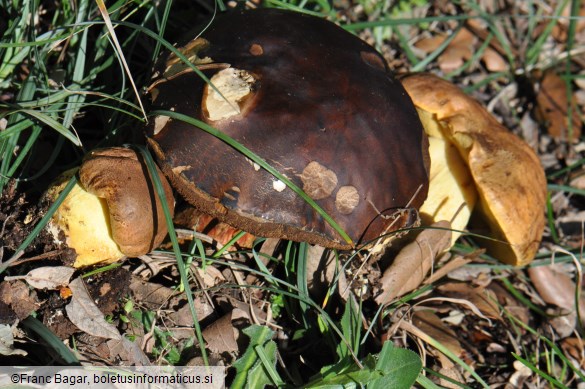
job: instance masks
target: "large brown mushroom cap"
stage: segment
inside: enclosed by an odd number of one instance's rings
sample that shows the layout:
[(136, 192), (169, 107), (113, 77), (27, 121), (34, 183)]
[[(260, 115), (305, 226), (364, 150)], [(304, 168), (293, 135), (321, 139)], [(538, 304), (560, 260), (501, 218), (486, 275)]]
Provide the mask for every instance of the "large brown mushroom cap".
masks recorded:
[(537, 156), (529, 146), (505, 128), (476, 101), (468, 96), (453, 84), (429, 74), (412, 74), (401, 80), (417, 107), (432, 114), (441, 125), (445, 138), (456, 147), (469, 168), (479, 195), (479, 210), (487, 222), (493, 237), (505, 243), (485, 241), (492, 254), (502, 261), (516, 265), (522, 265), (532, 260), (539, 246), (544, 227), (544, 210), (546, 199), (546, 181), (544, 173)]
[(426, 197), (428, 186), (428, 145), (414, 106), (400, 83), (393, 78), (383, 58), (369, 45), (337, 26), (319, 18), (283, 10), (260, 9), (234, 12), (218, 17), (201, 36), (184, 47), (183, 51), (211, 80), (221, 94), (210, 87), (195, 73), (171, 56), (149, 90), (153, 107), (182, 113), (205, 122), (233, 138), (257, 154), (303, 190), (343, 228), (353, 242), (347, 242), (304, 200), (269, 173), (220, 140), (196, 127), (165, 116), (157, 117), (149, 135), (149, 143), (158, 158), (161, 168), (181, 195), (202, 211), (229, 224), (260, 236), (285, 238), (339, 248), (351, 248), (360, 241), (367, 242), (385, 232), (412, 225), (414, 212), (404, 211), (404, 207), (418, 208)]

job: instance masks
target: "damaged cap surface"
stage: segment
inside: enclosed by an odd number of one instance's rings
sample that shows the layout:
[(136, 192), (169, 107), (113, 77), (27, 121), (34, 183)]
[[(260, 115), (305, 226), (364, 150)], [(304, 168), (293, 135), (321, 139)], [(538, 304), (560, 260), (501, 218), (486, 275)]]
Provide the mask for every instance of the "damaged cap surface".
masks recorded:
[[(377, 238), (392, 224), (390, 231), (407, 226), (411, 221), (400, 210), (407, 206), (417, 208), (425, 200), (428, 187), (428, 145), (415, 109), (404, 89), (392, 76), (383, 58), (363, 41), (328, 21), (307, 15), (275, 9), (260, 9), (234, 12), (219, 16), (199, 38), (186, 45), (193, 63), (211, 80), (215, 88), (205, 83), (196, 73), (178, 65), (175, 57), (171, 55), (158, 71), (160, 75), (149, 88), (152, 108), (175, 111), (206, 122), (249, 148), (303, 190), (339, 224), (353, 241), (347, 242), (304, 200), (265, 170), (257, 168), (241, 154), (220, 140), (195, 127), (175, 119), (155, 120), (149, 134), (149, 144), (156, 154), (163, 171), (180, 194), (202, 211), (227, 223), (257, 235), (303, 241), (329, 247), (346, 248)], [(396, 221), (390, 215), (399, 215)]]

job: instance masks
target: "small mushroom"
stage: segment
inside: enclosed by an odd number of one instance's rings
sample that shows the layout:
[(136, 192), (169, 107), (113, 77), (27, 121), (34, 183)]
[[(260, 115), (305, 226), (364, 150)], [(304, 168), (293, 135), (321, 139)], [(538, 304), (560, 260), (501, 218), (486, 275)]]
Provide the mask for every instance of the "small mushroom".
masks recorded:
[(178, 193), (199, 210), (226, 223), (259, 236), (281, 238), (348, 250), (361, 242), (368, 242), (387, 232), (412, 225), (416, 210), (425, 199), (428, 186), (428, 144), (412, 102), (399, 82), (393, 78), (382, 56), (363, 41), (326, 20), (294, 12), (272, 9), (233, 11), (221, 16), (199, 37), (182, 49), (211, 81), (208, 85), (199, 75), (184, 66), (180, 66), (172, 54), (161, 67), (149, 90), (153, 108), (181, 113), (205, 122), (231, 137), (257, 154), (300, 188), (331, 216), (352, 239), (346, 241), (308, 204), (282, 182), (219, 139), (194, 126), (167, 116), (157, 116), (148, 134), (149, 145), (157, 157), (160, 167)]
[[(546, 181), (544, 172), (534, 151), (524, 142), (505, 128), (476, 101), (468, 96), (453, 84), (429, 74), (413, 74), (402, 79), (403, 84), (421, 113), (425, 128), (436, 128), (430, 134), (431, 138), (443, 139), (447, 144), (455, 146), (469, 171), (473, 180), (478, 196), (477, 210), (489, 227), (491, 239), (482, 241), (492, 254), (501, 261), (515, 265), (524, 265), (532, 260), (539, 246), (544, 227), (544, 210), (546, 199)], [(433, 193), (433, 181), (429, 193)]]
[[(65, 233), (67, 246), (76, 249), (77, 257), (74, 266), (79, 267), (100, 263), (114, 262), (126, 256), (138, 256), (148, 252), (159, 245), (167, 234), (167, 229), (161, 202), (157, 195), (151, 178), (141, 156), (131, 149), (118, 147), (95, 150), (87, 155), (79, 170), (79, 182), (65, 199), (53, 216), (51, 223), (53, 233), (58, 240), (60, 230)], [(167, 181), (157, 167), (158, 173), (163, 185), (171, 214), (174, 207), (173, 191)], [(65, 176), (58, 185), (53, 186), (47, 195), (54, 199), (65, 185)]]

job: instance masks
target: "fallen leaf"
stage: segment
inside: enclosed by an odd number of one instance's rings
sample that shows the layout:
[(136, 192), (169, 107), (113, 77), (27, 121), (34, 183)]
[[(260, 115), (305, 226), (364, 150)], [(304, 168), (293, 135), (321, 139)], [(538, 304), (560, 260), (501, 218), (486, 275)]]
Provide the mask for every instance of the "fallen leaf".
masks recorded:
[[(571, 95), (571, 100), (570, 105), (567, 93), (567, 86), (565, 81), (553, 71), (550, 70), (544, 73), (537, 96), (536, 115), (545, 125), (549, 134), (556, 139), (563, 140), (577, 141), (580, 138), (582, 122), (578, 114), (575, 97)], [(571, 134), (569, 134), (569, 124), (568, 117), (569, 107), (571, 107), (572, 115), (572, 119)]]
[(455, 355), (458, 356), (462, 355), (463, 350), (459, 341), (456, 332), (446, 325), (435, 313), (430, 310), (422, 310), (416, 312), (413, 316), (412, 320), (413, 324), (426, 334), (437, 341)]
[(98, 308), (89, 294), (81, 277), (77, 277), (69, 285), (72, 292), (72, 298), (70, 303), (65, 307), (69, 320), (81, 330), (93, 336), (110, 339), (118, 339), (122, 338), (115, 326), (106, 321), (103, 314)]
[(464, 386), (464, 384), (466, 381), (464, 376), (459, 371), (456, 366), (452, 366), (454, 367), (446, 368), (442, 367), (439, 371), (440, 376), (438, 383), (439, 387), (449, 389), (459, 389)]
[(445, 276), (470, 263), (473, 259), (469, 255), (463, 256), (457, 255), (449, 260), (446, 264), (436, 271), (429, 277), (423, 282), (427, 285), (434, 283)]
[(147, 282), (136, 277), (132, 277), (130, 284), (130, 289), (136, 301), (140, 301), (146, 308), (153, 309), (158, 309), (168, 303), (168, 302), (176, 293), (176, 291), (170, 288), (151, 282)]
[[(560, 265), (552, 265), (548, 266), (542, 266), (532, 267), (528, 269), (528, 274), (536, 290), (545, 302), (559, 307), (571, 312), (575, 310), (575, 294), (576, 288), (575, 284), (569, 275), (561, 270)], [(579, 303), (579, 310), (583, 320), (585, 317), (585, 302), (582, 297)]]
[(0, 355), (8, 356), (13, 355), (19, 355), (24, 356), (28, 353), (24, 350), (14, 348), (14, 338), (12, 330), (12, 326), (7, 324), (2, 324), (0, 327)]
[(109, 354), (112, 357), (117, 357), (119, 361), (124, 362), (120, 365), (127, 366), (147, 366), (151, 365), (150, 361), (138, 344), (123, 337), (119, 339), (109, 339), (106, 343), (110, 351)]
[(504, 59), (498, 52), (493, 49), (488, 47), (483, 54), (481, 59), (485, 65), (487, 69), (491, 72), (500, 72), (507, 71), (509, 66), (507, 62)]
[(380, 287), (381, 293), (376, 297), (375, 301), (380, 305), (387, 304), (397, 297), (416, 289), (423, 281), (438, 255), (449, 247), (451, 242), (451, 234), (449, 221), (440, 221), (435, 223), (429, 228), (422, 231), (413, 242), (405, 246), (399, 253), (392, 264), (385, 270), (383, 275), (380, 280)]
[(444, 285), (439, 286), (438, 290), (446, 296), (452, 298), (468, 301), (480, 311), (484, 316), (488, 318), (502, 320), (499, 307), (497, 303), (497, 298), (494, 292), (484, 287), (474, 287), (466, 283), (449, 283)]
[(508, 381), (512, 386), (514, 388), (518, 388), (525, 387), (524, 383), (529, 376), (530, 378), (533, 374), (533, 371), (527, 366), (522, 361), (516, 360), (513, 364), (515, 371), (510, 377)]
[[(439, 56), (437, 61), (442, 71), (446, 73), (456, 70), (461, 67), (464, 63), (472, 57), (474, 52), (474, 48), (477, 38), (467, 28), (462, 28)], [(447, 35), (437, 35), (429, 38), (424, 38), (416, 42), (415, 46), (426, 53), (430, 53), (434, 51), (447, 39)]]
[(229, 352), (230, 353), (234, 353), (238, 351), (238, 346), (237, 341), (239, 334), (239, 330), (233, 325), (233, 321), (240, 318), (250, 319), (246, 312), (236, 308), (207, 327), (203, 332), (203, 336), (207, 344), (207, 346), (212, 352), (219, 353)]
[[(441, 321), (441, 319), (433, 312), (429, 310), (415, 312), (412, 321), (401, 320), (397, 326), (410, 334), (414, 337), (427, 344), (432, 344), (436, 342), (440, 344), (457, 356), (461, 356), (463, 350), (457, 338), (457, 334)], [(429, 349), (429, 353), (433, 355), (439, 360), (442, 367), (448, 369), (456, 366), (448, 357), (438, 350), (434, 349)]]
[(48, 267), (41, 267), (33, 269), (25, 275), (21, 276), (4, 277), (6, 281), (10, 281), (19, 279), (27, 282), (31, 286), (36, 289), (47, 289), (51, 290), (58, 289), (63, 286), (67, 286), (71, 277), (75, 271), (75, 269), (71, 267), (61, 266), (56, 266), (52, 267), (46, 266)]
[[(193, 318), (189, 304), (185, 304), (179, 309), (175, 311), (170, 313), (169, 318), (175, 325), (180, 326), (185, 326), (189, 327), (193, 326)], [(203, 321), (215, 312), (213, 307), (203, 298), (194, 298), (194, 304), (197, 315), (198, 321)]]
[(307, 285), (310, 293), (320, 297), (325, 294), (335, 278), (335, 274), (339, 271), (337, 267), (339, 263), (336, 259), (335, 252), (316, 245), (309, 245), (307, 252), (307, 267), (306, 271), (307, 275)]
[[(500, 305), (504, 308), (508, 315), (510, 315), (514, 317), (521, 322), (528, 323), (531, 317), (530, 309), (523, 303), (517, 300), (515, 296), (513, 295), (504, 287), (498, 282), (492, 282), (489, 286), (489, 288), (496, 296)], [(520, 332), (525, 331), (521, 328), (518, 328)]]
[[(28, 287), (25, 283), (19, 280), (14, 281), (5, 281), (0, 284), (0, 301), (9, 307), (11, 311), (7, 316), (11, 316), (12, 312), (20, 321), (21, 320), (27, 317), (33, 312), (38, 309), (41, 305), (38, 300), (35, 292)], [(0, 318), (0, 322), (3, 322), (4, 318)], [(2, 323), (6, 325), (10, 323)]]
[[(569, 29), (569, 22), (571, 19), (571, 6), (565, 6), (558, 21), (554, 25), (551, 34), (557, 41), (562, 43), (566, 43), (568, 37)], [(575, 32), (575, 36), (585, 29), (585, 3), (581, 3), (581, 4), (577, 17), (576, 15)]]
[(570, 356), (577, 361), (579, 366), (584, 369), (585, 365), (585, 352), (583, 339), (574, 337), (563, 339), (560, 343), (561, 347), (565, 353)]
[(206, 266), (205, 270), (199, 267), (196, 268), (197, 273), (202, 281), (203, 281), (203, 285), (206, 289), (210, 289), (219, 285), (220, 284), (225, 283), (225, 279), (221, 271), (216, 268), (212, 266)]

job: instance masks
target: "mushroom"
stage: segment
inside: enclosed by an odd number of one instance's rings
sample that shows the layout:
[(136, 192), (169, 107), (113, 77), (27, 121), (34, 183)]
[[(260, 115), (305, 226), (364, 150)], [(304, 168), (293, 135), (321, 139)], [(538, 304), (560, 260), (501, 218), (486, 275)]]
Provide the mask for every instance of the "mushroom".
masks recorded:
[[(203, 34), (179, 50), (210, 80), (210, 84), (172, 54), (163, 63), (148, 90), (153, 109), (171, 111), (192, 117), (211, 125), (260, 156), (291, 182), (300, 188), (344, 230), (347, 236), (342, 236), (315, 209), (283, 182), (219, 139), (169, 114), (156, 116), (147, 132), (147, 141), (162, 171), (178, 194), (203, 213), (256, 235), (308, 242), (332, 248), (349, 249), (376, 239), (381, 235), (418, 223), (417, 209), (426, 198), (428, 187), (428, 142), (412, 101), (400, 83), (394, 79), (383, 57), (363, 41), (332, 23), (313, 16), (276, 9), (233, 11), (218, 17)], [(84, 161), (80, 171), (81, 187), (106, 200), (111, 221), (120, 223), (110, 231), (125, 255), (139, 255), (155, 247), (163, 231), (160, 216), (130, 213), (132, 220), (124, 221), (124, 208), (138, 200), (152, 205), (152, 185), (146, 184), (137, 192), (148, 199), (130, 200), (122, 196), (135, 190), (122, 189), (128, 182), (135, 184), (146, 174), (143, 168), (126, 168), (115, 154), (125, 150), (117, 148), (115, 152), (98, 151)], [(126, 244), (117, 241), (117, 236), (134, 236), (136, 229), (145, 230), (142, 246), (134, 240), (131, 254), (123, 249)]]
[[(477, 190), (478, 203), (476, 209), (489, 229), (488, 239), (482, 240), (482, 245), (486, 246), (491, 254), (501, 261), (515, 265), (524, 265), (532, 260), (539, 246), (544, 227), (544, 211), (546, 200), (546, 181), (544, 172), (534, 151), (524, 142), (506, 129), (476, 101), (468, 96), (453, 84), (429, 74), (414, 74), (403, 78), (402, 82), (419, 111), (425, 128), (435, 128), (428, 131), (432, 144), (438, 142), (454, 146), (468, 171), (455, 170), (451, 170), (461, 183), (459, 191), (472, 200)], [(471, 174), (475, 189), (467, 184), (466, 174)], [(433, 175), (433, 153), (431, 152), (431, 175)], [(435, 185), (431, 180), (431, 194)]]
[[(385, 234), (419, 224), (419, 208), (426, 223), (448, 219), (456, 230), (464, 230), (472, 211), (477, 210), (488, 223), (492, 239), (484, 242), (501, 261), (521, 266), (534, 258), (544, 226), (543, 210), (546, 194), (545, 175), (533, 151), (494, 119), (486, 110), (451, 83), (430, 75), (412, 75), (402, 79), (406, 89), (392, 76), (382, 56), (364, 42), (330, 22), (311, 16), (277, 9), (237, 10), (220, 16), (202, 34), (178, 50), (190, 61), (188, 65), (172, 54), (162, 61), (147, 92), (156, 115), (147, 130), (147, 143), (156, 156), (160, 169), (177, 193), (201, 213), (258, 236), (302, 241), (331, 248), (348, 249), (373, 241)], [(129, 149), (118, 148), (93, 152), (80, 168), (81, 188), (105, 200), (99, 203), (110, 210), (101, 212), (110, 236), (124, 255), (142, 255), (158, 245), (166, 233), (159, 202), (149, 180), (139, 184), (148, 176), (140, 158)], [(220, 139), (194, 125), (197, 121), (215, 128), (253, 152), (278, 171), (283, 181)], [(344, 234), (332, 227), (313, 206), (290, 187), (299, 187), (344, 230)], [(165, 189), (167, 199), (172, 199), (170, 187)]]
[(353, 248), (358, 242), (368, 242), (386, 232), (412, 225), (415, 213), (404, 208), (417, 209), (425, 199), (428, 185), (428, 147), (417, 113), (402, 86), (392, 76), (383, 57), (367, 44), (334, 24), (319, 18), (283, 10), (263, 9), (250, 11), (235, 11), (218, 18), (202, 35), (181, 49), (212, 82), (207, 84), (197, 73), (181, 64), (173, 54), (166, 60), (149, 89), (153, 109), (177, 112), (200, 120), (223, 132), (257, 154), (300, 188), (343, 228), (351, 240), (345, 241), (309, 204), (274, 176), (219, 139), (194, 126), (165, 115), (157, 116), (148, 134), (148, 142), (163, 172), (180, 195), (201, 211), (226, 223), (259, 236), (281, 238), (343, 249)]
[[(167, 233), (167, 229), (161, 202), (155, 191), (152, 179), (140, 155), (135, 150), (119, 147), (95, 150), (87, 155), (78, 172), (79, 182), (67, 196), (52, 218), (50, 228), (56, 239), (60, 239), (60, 231), (64, 232), (67, 246), (76, 250), (77, 255), (74, 266), (79, 267), (100, 263), (114, 262), (126, 256), (140, 256), (159, 246)], [(174, 201), (172, 189), (157, 167), (171, 214), (174, 208)], [(59, 179), (57, 184), (48, 191), (47, 196), (54, 199), (63, 189), (67, 179), (77, 172), (73, 171)]]

